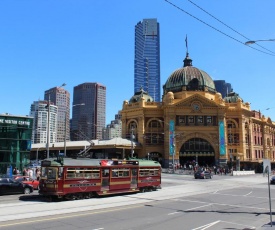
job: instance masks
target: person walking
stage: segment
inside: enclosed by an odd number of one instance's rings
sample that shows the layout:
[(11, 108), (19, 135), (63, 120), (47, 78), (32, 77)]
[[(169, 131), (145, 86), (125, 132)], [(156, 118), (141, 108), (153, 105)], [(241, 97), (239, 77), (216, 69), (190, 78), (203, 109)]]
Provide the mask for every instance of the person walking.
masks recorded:
[(13, 175), (17, 175), (18, 173), (18, 171), (16, 167), (13, 169)]
[(28, 169), (28, 175), (30, 180), (34, 179), (33, 178), (33, 170), (29, 168)]
[(39, 168), (37, 168), (36, 171), (36, 180), (39, 181), (40, 180), (41, 172)]

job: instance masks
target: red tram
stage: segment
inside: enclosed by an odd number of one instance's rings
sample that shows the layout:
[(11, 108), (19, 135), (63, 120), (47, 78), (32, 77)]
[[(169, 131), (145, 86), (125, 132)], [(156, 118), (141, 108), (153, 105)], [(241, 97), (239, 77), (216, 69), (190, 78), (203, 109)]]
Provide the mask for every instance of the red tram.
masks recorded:
[(137, 192), (154, 191), (161, 187), (161, 165), (156, 161), (136, 159), (128, 160), (113, 160), (91, 159), (79, 158), (77, 159), (65, 158), (61, 160), (53, 159), (46, 159), (41, 162), (41, 177), (39, 187), (40, 188), (39, 193), (40, 194), (51, 199), (60, 199), (71, 200), (76, 199), (91, 198), (96, 196), (123, 193)]

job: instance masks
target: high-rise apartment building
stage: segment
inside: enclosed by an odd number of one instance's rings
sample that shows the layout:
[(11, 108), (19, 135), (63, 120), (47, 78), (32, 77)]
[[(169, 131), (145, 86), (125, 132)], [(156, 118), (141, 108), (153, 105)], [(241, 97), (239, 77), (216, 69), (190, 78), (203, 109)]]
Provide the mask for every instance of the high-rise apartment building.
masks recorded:
[[(57, 142), (57, 121), (58, 107), (56, 106), (52, 103), (50, 103), (50, 110), (48, 107), (48, 101), (34, 101), (31, 106), (30, 111), (30, 117), (33, 117), (33, 126), (32, 139), (32, 143), (47, 143), (48, 127), (49, 129), (50, 138), (49, 139), (50, 143), (54, 143)], [(49, 124), (48, 126), (48, 111), (50, 111)]]
[(143, 19), (143, 21), (138, 22), (135, 28), (135, 46), (134, 69), (134, 91), (139, 92), (141, 88), (149, 94), (155, 101), (159, 102), (161, 97), (160, 76), (160, 41), (159, 24), (156, 19)]
[(229, 93), (233, 90), (230, 83), (226, 83), (225, 80), (214, 80), (215, 87), (218, 92), (222, 94), (222, 98), (226, 97), (228, 93)]
[(70, 140), (70, 94), (68, 91), (61, 87), (55, 87), (45, 91), (44, 96), (44, 100), (49, 100), (55, 104), (58, 108), (57, 123), (57, 142), (63, 142), (66, 136), (66, 140)]
[[(84, 83), (74, 87), (73, 100), (74, 105), (72, 109), (71, 134), (71, 140), (83, 140), (102, 139), (102, 131), (105, 126), (106, 112), (106, 86), (98, 83)], [(80, 104), (82, 106), (76, 106)]]
[(111, 123), (106, 126), (107, 127), (103, 129), (103, 139), (110, 139), (120, 137), (122, 137), (122, 125), (121, 114), (119, 111), (119, 113), (115, 115), (115, 120), (112, 120)]

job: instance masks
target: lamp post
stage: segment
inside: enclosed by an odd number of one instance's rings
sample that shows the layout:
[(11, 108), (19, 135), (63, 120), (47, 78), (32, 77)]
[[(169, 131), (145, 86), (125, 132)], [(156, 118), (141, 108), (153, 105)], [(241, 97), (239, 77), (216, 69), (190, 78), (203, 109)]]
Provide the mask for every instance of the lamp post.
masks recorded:
[[(64, 137), (64, 157), (66, 157), (66, 147), (67, 133), (67, 110), (66, 108), (65, 115), (65, 122)], [(85, 103), (82, 103), (78, 104), (72, 105), (72, 107), (76, 106), (80, 106), (85, 105)]]
[(38, 162), (38, 152), (41, 147), (39, 147), (38, 149), (37, 147), (36, 156), (36, 162)]
[(275, 41), (275, 39), (266, 39), (262, 40), (253, 40), (247, 41), (243, 44), (248, 45), (255, 44), (256, 42), (267, 41)]
[(131, 158), (133, 158), (134, 151), (133, 148), (133, 133), (134, 129), (132, 125), (131, 130)]
[(49, 153), (50, 137), (50, 95), (49, 93), (48, 100), (48, 114), (47, 129), (47, 158), (49, 158)]

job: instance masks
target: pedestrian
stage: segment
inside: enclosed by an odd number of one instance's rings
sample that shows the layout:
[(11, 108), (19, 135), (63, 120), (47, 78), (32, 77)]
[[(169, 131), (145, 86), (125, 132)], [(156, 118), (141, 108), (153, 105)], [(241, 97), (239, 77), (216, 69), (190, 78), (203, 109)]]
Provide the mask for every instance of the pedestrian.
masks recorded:
[(28, 175), (30, 180), (34, 179), (33, 178), (33, 173), (32, 169), (28, 168)]
[(39, 168), (37, 168), (36, 173), (36, 178), (38, 182), (40, 179), (41, 172)]
[(17, 175), (18, 173), (18, 171), (16, 167), (13, 169), (13, 175)]
[(23, 176), (27, 176), (27, 172), (26, 168), (24, 168), (22, 174)]

